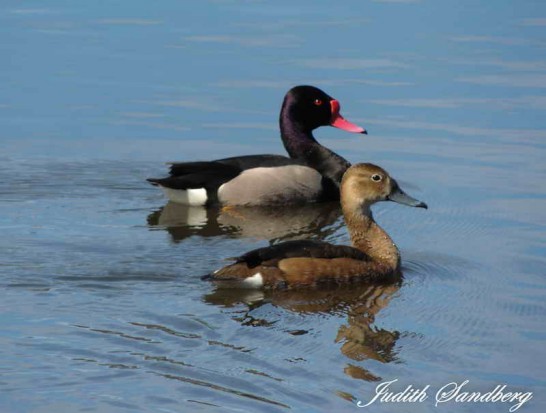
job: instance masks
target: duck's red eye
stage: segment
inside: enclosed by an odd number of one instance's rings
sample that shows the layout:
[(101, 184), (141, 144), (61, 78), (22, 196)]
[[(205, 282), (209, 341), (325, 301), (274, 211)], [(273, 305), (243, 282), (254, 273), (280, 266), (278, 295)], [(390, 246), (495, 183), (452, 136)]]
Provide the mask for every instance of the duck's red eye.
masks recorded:
[(314, 102), (315, 105), (318, 106), (322, 105), (323, 101), (322, 103), (322, 100), (318, 99), (317, 98)]

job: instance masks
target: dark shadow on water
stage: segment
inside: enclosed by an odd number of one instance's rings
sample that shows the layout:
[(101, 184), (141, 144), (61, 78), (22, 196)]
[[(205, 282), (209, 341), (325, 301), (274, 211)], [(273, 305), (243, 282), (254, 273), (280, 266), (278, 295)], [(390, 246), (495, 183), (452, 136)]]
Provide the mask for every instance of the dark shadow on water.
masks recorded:
[[(249, 309), (235, 319), (245, 326), (262, 327), (271, 327), (276, 321), (253, 317), (253, 310), (267, 304), (300, 314), (323, 314), (347, 318), (345, 323), (339, 326), (335, 342), (342, 344), (339, 348), (342, 354), (349, 359), (359, 363), (369, 359), (384, 363), (389, 363), (397, 360), (395, 345), (400, 336), (399, 332), (379, 328), (374, 325), (376, 315), (389, 304), (400, 288), (401, 282), (393, 284), (383, 285), (359, 284), (335, 288), (289, 291), (275, 291), (218, 289), (204, 296), (204, 301), (217, 306), (230, 307), (244, 303)], [(360, 365), (349, 363), (342, 367), (344, 373), (355, 379), (380, 382), (381, 378)], [(306, 335), (310, 331), (303, 329), (289, 329), (285, 332), (295, 336)]]
[(174, 242), (179, 242), (191, 236), (196, 235), (204, 237), (211, 237), (225, 235), (237, 238), (247, 237), (275, 241), (310, 238), (322, 239), (334, 232), (343, 225), (339, 203), (326, 203), (273, 207), (249, 207), (207, 208), (195, 206), (189, 206), (168, 202), (165, 206), (149, 215), (146, 220), (150, 228), (167, 230)]

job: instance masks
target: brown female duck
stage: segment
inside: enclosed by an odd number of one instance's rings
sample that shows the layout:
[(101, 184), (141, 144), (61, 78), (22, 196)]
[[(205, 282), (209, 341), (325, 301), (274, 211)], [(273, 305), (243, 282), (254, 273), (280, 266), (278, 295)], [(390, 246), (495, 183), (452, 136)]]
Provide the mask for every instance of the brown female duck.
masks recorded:
[(396, 181), (383, 169), (373, 164), (357, 164), (346, 170), (341, 183), (341, 203), (344, 216), (354, 247), (333, 245), (325, 242), (308, 240), (300, 241), (290, 241), (251, 251), (235, 259), (235, 263), (222, 268), (211, 274), (204, 276), (203, 279), (217, 282), (221, 287), (256, 288), (292, 288), (314, 286), (331, 283), (340, 284), (362, 280), (379, 282), (393, 279), (399, 275), (400, 259), (399, 250), (389, 236), (373, 219), (371, 205), (380, 201), (391, 201), (414, 207), (428, 208), (426, 204), (409, 196), (402, 191)]

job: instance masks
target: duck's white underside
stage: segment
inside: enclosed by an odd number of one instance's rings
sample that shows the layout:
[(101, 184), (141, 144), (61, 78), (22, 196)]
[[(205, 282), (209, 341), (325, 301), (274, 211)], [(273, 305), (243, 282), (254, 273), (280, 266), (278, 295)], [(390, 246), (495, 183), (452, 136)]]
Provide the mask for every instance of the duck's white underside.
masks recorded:
[[(259, 289), (264, 286), (263, 277), (259, 272), (252, 276), (241, 280), (233, 281), (232, 280), (228, 281), (222, 281), (218, 280), (218, 286), (224, 288), (230, 288), (253, 289)], [(213, 273), (219, 272), (218, 270)]]
[(188, 189), (189, 190), (175, 189), (169, 188), (159, 185), (167, 197), (170, 201), (182, 204), (193, 206), (201, 206), (206, 204), (207, 198), (207, 193), (204, 188)]
[[(245, 205), (250, 206), (257, 205), (290, 203), (312, 201), (319, 196), (321, 189), (322, 176), (314, 169), (298, 165), (290, 165), (279, 167), (263, 167), (255, 168), (244, 171), (235, 178), (220, 186), (218, 190), (218, 200), (224, 205)], [(165, 194), (171, 201), (188, 205), (204, 205), (207, 201), (207, 194), (205, 188), (183, 190), (161, 187)]]
[(249, 277), (243, 280), (243, 284), (248, 288), (260, 288), (264, 285), (262, 276), (259, 272), (250, 277)]

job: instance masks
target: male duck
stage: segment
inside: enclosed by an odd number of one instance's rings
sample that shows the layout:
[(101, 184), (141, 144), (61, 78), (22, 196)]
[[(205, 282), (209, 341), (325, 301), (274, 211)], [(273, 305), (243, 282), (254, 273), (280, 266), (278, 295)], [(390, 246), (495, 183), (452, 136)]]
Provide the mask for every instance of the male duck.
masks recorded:
[(374, 221), (370, 207), (375, 203), (381, 201), (392, 201), (414, 207), (428, 208), (426, 204), (415, 199), (404, 193), (393, 178), (381, 168), (372, 164), (356, 164), (348, 169), (344, 175), (341, 185), (341, 204), (344, 216), (354, 247), (333, 245), (325, 242), (309, 240), (290, 241), (251, 251), (235, 259), (235, 263), (224, 267), (211, 274), (204, 276), (203, 279), (217, 282), (221, 287), (255, 288), (264, 288), (269, 289), (307, 287), (330, 283), (340, 284), (362, 280), (378, 282), (392, 280), (399, 275), (400, 255), (397, 247), (387, 233)]
[(339, 186), (343, 174), (351, 164), (345, 159), (318, 143), (312, 135), (312, 131), (321, 126), (329, 125), (354, 133), (367, 133), (364, 129), (344, 119), (340, 114), (339, 102), (317, 88), (312, 86), (297, 86), (288, 91), (281, 106), (280, 119), (281, 138), (290, 158), (279, 155), (248, 155), (203, 162), (171, 163), (169, 177), (157, 179), (153, 178), (147, 180), (160, 187), (171, 201), (191, 205), (208, 205), (212, 204), (233, 205), (269, 205), (334, 200), (339, 199)]

